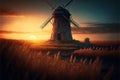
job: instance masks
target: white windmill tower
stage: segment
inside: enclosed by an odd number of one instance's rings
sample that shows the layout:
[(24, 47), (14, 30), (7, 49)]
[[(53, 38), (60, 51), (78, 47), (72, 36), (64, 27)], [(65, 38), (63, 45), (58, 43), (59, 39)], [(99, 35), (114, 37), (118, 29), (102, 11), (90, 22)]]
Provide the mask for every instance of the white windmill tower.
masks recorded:
[(54, 9), (54, 12), (53, 12), (51, 17), (44, 22), (41, 27), (42, 28), (44, 28), (53, 18), (53, 26), (51, 35), (51, 39), (49, 40), (56, 41), (65, 41), (65, 42), (69, 41), (73, 41), (72, 35), (71, 32), (71, 22), (75, 27), (79, 28), (79, 26), (72, 18), (71, 20), (71, 16), (70, 12), (65, 8), (74, 0), (71, 0), (66, 4), (63, 6), (59, 6), (56, 8), (54, 8), (52, 4), (47, 0), (48, 1), (46, 1), (49, 6), (53, 9)]

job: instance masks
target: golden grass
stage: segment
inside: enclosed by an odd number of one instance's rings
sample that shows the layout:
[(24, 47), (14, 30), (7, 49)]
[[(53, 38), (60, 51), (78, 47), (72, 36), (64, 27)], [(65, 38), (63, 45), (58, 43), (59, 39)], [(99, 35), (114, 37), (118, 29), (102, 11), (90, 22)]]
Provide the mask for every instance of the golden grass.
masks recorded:
[[(75, 56), (71, 55), (70, 59), (68, 61), (66, 60), (61, 60), (60, 52), (56, 53), (53, 57), (50, 56), (50, 52), (49, 51), (45, 54), (41, 54), (43, 53), (41, 51), (37, 51), (31, 50), (29, 45), (23, 41), (24, 42), (14, 41), (7, 41), (1, 40), (0, 43), (0, 57), (3, 57), (0, 59), (4, 60), (0, 66), (2, 65), (4, 68), (4, 72), (5, 70), (3, 79), (4, 78), (8, 80), (45, 80), (103, 80), (110, 80), (112, 73), (113, 75), (114, 66), (111, 67), (101, 79), (101, 71), (103, 67), (102, 64), (102, 62), (98, 56), (94, 61), (93, 62), (91, 58), (89, 61), (86, 59), (80, 59), (79, 63), (76, 63), (77, 60)], [(82, 49), (84, 50), (79, 50), (80, 55), (81, 54), (85, 54), (85, 55), (89, 54), (93, 55), (97, 55), (97, 56), (102, 54), (106, 55), (107, 52), (99, 51), (93, 51), (90, 49)], [(3, 69), (2, 67), (1, 69)], [(10, 68), (10, 72), (9, 70)], [(112, 52), (111, 53), (112, 55)], [(7, 75), (8, 74), (10, 75)], [(8, 77), (5, 77), (6, 76)]]

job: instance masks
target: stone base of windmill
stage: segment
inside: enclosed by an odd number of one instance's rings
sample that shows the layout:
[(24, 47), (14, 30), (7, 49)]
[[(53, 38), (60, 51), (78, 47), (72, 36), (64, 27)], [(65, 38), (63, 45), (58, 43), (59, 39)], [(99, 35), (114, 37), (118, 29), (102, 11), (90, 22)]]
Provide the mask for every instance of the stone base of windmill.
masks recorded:
[(80, 45), (81, 46), (84, 44), (77, 40), (72, 40), (68, 41), (70, 40), (64, 41), (60, 41), (54, 40), (56, 41), (52, 40), (47, 40), (49, 41), (46, 41), (41, 44), (34, 44), (30, 47), (32, 47), (32, 49), (43, 50), (49, 50), (47, 51), (56, 50), (75, 50), (80, 49)]
[(76, 40), (50, 40), (46, 41), (46, 44), (76, 44), (76, 45), (80, 43), (80, 41)]

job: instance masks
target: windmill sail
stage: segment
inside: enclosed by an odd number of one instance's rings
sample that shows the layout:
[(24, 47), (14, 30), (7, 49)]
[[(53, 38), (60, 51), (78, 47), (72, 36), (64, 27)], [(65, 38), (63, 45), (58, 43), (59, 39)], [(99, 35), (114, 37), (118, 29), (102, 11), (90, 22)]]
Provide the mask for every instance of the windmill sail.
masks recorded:
[(73, 0), (71, 0), (63, 7), (67, 7)]
[(42, 26), (39, 27), (43, 28), (52, 20), (53, 16), (52, 16), (46, 20), (42, 25)]
[(78, 23), (76, 22), (72, 19), (70, 21), (75, 27), (80, 28)]
[(65, 16), (63, 15), (64, 18), (72, 23), (75, 27), (80, 28), (78, 23), (76, 22), (71, 18), (70, 20)]
[(52, 3), (48, 0), (45, 0), (45, 1), (53, 10), (55, 8)]

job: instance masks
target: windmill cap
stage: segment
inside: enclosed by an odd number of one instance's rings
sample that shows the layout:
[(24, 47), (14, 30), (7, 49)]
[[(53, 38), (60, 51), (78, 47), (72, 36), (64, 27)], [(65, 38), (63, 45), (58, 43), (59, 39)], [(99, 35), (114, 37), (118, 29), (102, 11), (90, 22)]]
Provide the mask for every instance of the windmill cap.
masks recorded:
[(71, 15), (68, 10), (60, 6), (58, 7), (57, 7), (53, 13), (53, 15), (63, 15), (70, 16)]

